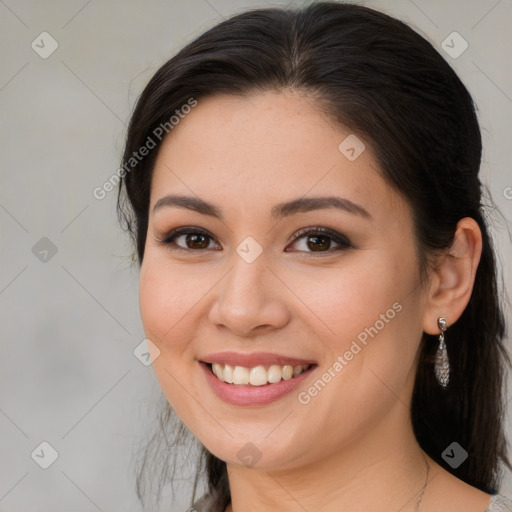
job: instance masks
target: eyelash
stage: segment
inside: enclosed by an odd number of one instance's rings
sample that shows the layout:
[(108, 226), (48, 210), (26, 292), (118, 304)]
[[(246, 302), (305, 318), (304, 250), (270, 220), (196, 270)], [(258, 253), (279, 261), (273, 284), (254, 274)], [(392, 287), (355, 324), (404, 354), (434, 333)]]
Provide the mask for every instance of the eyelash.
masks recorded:
[[(345, 250), (353, 246), (347, 237), (330, 229), (319, 226), (312, 228), (303, 228), (293, 235), (289, 241), (290, 243), (294, 243), (307, 235), (312, 236), (326, 236), (341, 247), (333, 249), (332, 248), (325, 251), (298, 251), (311, 255), (320, 255), (331, 254), (338, 251)], [(214, 238), (206, 231), (200, 228), (190, 227), (182, 227), (171, 230), (163, 239), (156, 240), (159, 244), (173, 250), (189, 252), (200, 252), (212, 249), (193, 249), (177, 246), (174, 240), (181, 235), (192, 234), (200, 234), (214, 240)]]

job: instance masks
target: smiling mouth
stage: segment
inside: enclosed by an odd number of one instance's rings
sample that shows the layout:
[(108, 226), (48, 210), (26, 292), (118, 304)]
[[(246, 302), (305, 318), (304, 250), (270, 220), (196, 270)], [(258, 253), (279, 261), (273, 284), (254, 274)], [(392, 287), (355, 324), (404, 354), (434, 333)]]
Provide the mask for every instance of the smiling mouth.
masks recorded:
[(287, 365), (270, 365), (266, 366), (260, 365), (253, 367), (233, 366), (228, 364), (210, 363), (205, 363), (214, 375), (223, 382), (237, 386), (266, 386), (293, 379), (317, 365), (312, 364), (296, 365), (297, 366)]

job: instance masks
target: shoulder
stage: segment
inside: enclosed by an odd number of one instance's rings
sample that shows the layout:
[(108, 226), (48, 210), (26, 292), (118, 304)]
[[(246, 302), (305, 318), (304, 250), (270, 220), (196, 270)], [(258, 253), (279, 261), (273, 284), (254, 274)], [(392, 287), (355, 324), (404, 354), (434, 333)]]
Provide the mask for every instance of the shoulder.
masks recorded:
[(496, 494), (492, 496), (492, 497), (488, 507), (484, 512), (512, 512), (512, 500), (505, 496), (501, 494)]

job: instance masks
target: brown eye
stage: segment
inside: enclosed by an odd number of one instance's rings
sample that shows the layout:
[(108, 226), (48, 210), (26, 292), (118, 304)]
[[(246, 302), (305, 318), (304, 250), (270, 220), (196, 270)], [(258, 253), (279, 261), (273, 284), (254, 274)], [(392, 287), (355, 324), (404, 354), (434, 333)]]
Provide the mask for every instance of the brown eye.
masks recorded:
[(307, 237), (307, 246), (313, 251), (321, 251), (330, 249), (331, 242), (330, 238), (324, 235), (320, 236), (313, 235)]
[(202, 234), (190, 234), (181, 236), (185, 236), (185, 242), (188, 248), (193, 249), (203, 249), (207, 248), (209, 244), (208, 237)]
[[(350, 241), (345, 236), (330, 229), (321, 227), (315, 228), (305, 228), (301, 230), (292, 237), (292, 244), (299, 252), (312, 253), (325, 253), (329, 254), (338, 251), (350, 248), (352, 245)], [(332, 247), (333, 244), (338, 247)], [(290, 252), (287, 248), (286, 252)]]
[(214, 240), (212, 236), (198, 228), (188, 227), (182, 227), (172, 230), (163, 240), (159, 240), (160, 244), (176, 250), (193, 251), (198, 251), (211, 249), (211, 242)]

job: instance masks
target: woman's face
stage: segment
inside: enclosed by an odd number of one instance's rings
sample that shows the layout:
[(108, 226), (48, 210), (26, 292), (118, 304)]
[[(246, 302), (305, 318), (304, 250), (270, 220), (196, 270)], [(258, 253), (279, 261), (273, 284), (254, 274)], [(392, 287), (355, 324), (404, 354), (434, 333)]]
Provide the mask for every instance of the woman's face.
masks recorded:
[[(276, 469), (311, 463), (348, 447), (362, 437), (380, 432), (380, 442), (407, 423), (418, 347), (422, 332), (424, 301), (419, 285), (418, 263), (410, 209), (401, 197), (380, 176), (370, 147), (345, 129), (328, 121), (313, 100), (294, 92), (268, 92), (242, 98), (218, 96), (201, 100), (161, 144), (152, 179), (149, 224), (140, 279), (140, 303), (145, 335), (161, 351), (152, 364), (165, 396), (189, 429), (213, 454), (229, 463)], [(219, 363), (223, 381), (213, 374), (208, 363)]]

